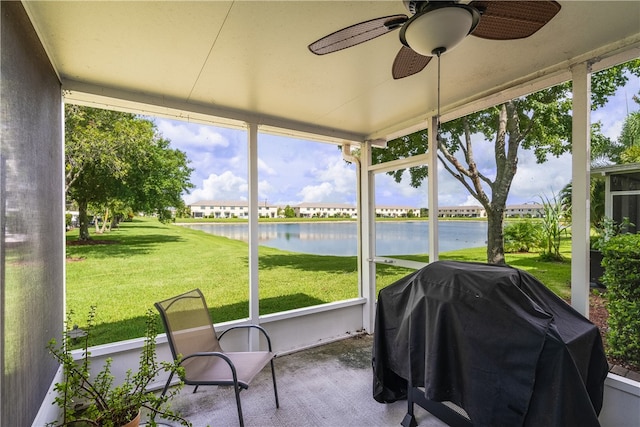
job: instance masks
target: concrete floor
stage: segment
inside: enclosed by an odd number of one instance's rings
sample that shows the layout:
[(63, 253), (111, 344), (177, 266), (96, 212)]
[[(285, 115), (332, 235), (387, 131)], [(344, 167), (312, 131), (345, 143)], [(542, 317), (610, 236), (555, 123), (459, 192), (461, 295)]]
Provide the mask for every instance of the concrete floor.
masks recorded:
[[(242, 407), (246, 427), (287, 426), (354, 426), (399, 426), (407, 411), (406, 400), (388, 404), (380, 404), (372, 398), (372, 379), (371, 358), (372, 336), (360, 336), (279, 357), (275, 361), (280, 407), (276, 410), (270, 371), (268, 367), (263, 370), (248, 388), (241, 393)], [(228, 387), (200, 387), (194, 395), (192, 386), (185, 386), (171, 406), (197, 427), (239, 426), (233, 390)], [(447, 425), (416, 405), (415, 413), (419, 427), (441, 427)]]

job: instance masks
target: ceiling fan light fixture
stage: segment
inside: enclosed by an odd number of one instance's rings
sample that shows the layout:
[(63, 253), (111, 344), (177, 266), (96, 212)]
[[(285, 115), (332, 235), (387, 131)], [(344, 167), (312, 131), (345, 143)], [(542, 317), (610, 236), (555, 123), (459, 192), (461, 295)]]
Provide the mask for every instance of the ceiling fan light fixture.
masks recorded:
[(422, 12), (415, 15), (401, 28), (400, 38), (402, 43), (409, 47), (417, 53), (424, 56), (430, 56), (449, 51), (462, 41), (478, 24), (480, 16), (479, 12), (474, 8), (458, 4), (451, 4), (445, 7), (440, 7)]

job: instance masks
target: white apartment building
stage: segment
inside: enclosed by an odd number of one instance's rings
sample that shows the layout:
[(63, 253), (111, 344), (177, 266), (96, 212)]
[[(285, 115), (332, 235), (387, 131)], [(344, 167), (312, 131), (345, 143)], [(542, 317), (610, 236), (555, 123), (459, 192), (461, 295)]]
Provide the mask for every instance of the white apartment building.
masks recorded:
[(486, 213), (485, 209), (480, 206), (439, 206), (438, 209), (438, 217), (444, 218), (451, 217), (463, 217), (478, 218), (482, 218), (486, 217)]
[[(443, 218), (452, 217), (484, 218), (487, 216), (484, 208), (480, 206), (446, 206), (438, 208), (438, 216)], [(506, 206), (504, 216), (508, 218), (539, 218), (543, 217), (543, 205), (536, 203), (528, 203), (526, 204), (510, 205)]]
[[(222, 201), (202, 200), (189, 205), (192, 218), (249, 218), (248, 201)], [(297, 218), (331, 218), (336, 217), (357, 218), (356, 205), (345, 204), (304, 202), (292, 207)], [(438, 217), (445, 218), (486, 218), (486, 211), (480, 206), (444, 206), (438, 208)], [(535, 203), (512, 205), (506, 206), (505, 217), (516, 218), (539, 218), (543, 216), (543, 205)], [(418, 218), (421, 209), (404, 206), (376, 206), (376, 217), (393, 218), (403, 218), (408, 217), (410, 211)], [(258, 212), (260, 217), (274, 218), (278, 217), (278, 212), (283, 210), (284, 206), (269, 205), (265, 202), (259, 205)]]
[(505, 212), (505, 217), (518, 218), (542, 218), (544, 214), (543, 204), (533, 203), (526, 203), (528, 204), (512, 205), (507, 205)]
[(403, 206), (376, 206), (376, 216), (380, 217), (391, 218), (398, 218), (407, 217), (411, 210), (416, 218), (420, 216), (420, 209), (411, 207)]
[[(190, 204), (191, 214), (192, 218), (248, 218), (249, 214), (248, 205), (248, 201), (224, 201), (202, 200)], [(296, 217), (305, 218), (331, 218), (336, 217), (353, 218), (357, 218), (357, 210), (355, 205), (331, 203), (316, 203), (304, 202), (292, 207), (294, 210)], [(418, 217), (421, 209), (403, 206), (378, 206), (376, 209), (376, 216), (381, 217), (396, 218), (407, 217), (411, 210)], [(270, 205), (261, 203), (258, 208), (259, 217), (277, 218), (278, 212), (284, 210), (285, 206)]]
[(305, 202), (293, 207), (297, 217), (304, 218), (311, 218), (315, 217), (317, 218), (342, 217), (357, 218), (356, 206), (347, 204), (321, 203), (315, 203)]
[[(248, 219), (249, 215), (248, 201), (220, 201), (204, 200), (190, 204), (191, 214), (192, 218), (205, 218), (209, 217), (216, 218), (244, 218)], [(277, 217), (278, 210), (278, 206), (270, 206), (265, 203), (259, 205), (258, 210), (259, 217), (266, 217), (273, 218)]]

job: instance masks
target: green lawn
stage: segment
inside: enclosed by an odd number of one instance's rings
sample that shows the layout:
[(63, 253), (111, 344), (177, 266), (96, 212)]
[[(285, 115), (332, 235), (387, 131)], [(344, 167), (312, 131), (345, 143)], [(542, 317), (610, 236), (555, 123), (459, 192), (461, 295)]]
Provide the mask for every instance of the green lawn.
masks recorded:
[[(156, 219), (136, 218), (131, 222), (122, 223), (119, 229), (100, 235), (92, 234), (93, 240), (109, 241), (113, 244), (67, 245), (67, 309), (73, 311), (72, 323), (82, 326), (91, 305), (97, 305), (97, 325), (93, 334), (92, 345), (139, 337), (144, 333), (144, 314), (155, 302), (198, 287), (203, 291), (216, 322), (248, 317), (248, 247), (245, 243), (178, 226), (161, 224)], [(294, 253), (263, 247), (259, 248), (260, 312), (264, 314), (357, 297), (357, 272), (356, 257), (323, 256)], [(570, 294), (570, 262), (554, 263), (537, 261), (537, 254), (507, 255), (507, 262), (516, 267), (529, 271), (559, 295), (566, 297)], [(410, 270), (383, 265), (377, 268), (378, 290), (405, 276)], [(469, 261), (486, 261), (485, 248), (477, 248), (441, 254), (441, 258)], [(70, 231), (66, 239), (72, 242), (77, 239), (77, 232)], [(427, 256), (407, 256), (403, 258), (424, 261)]]

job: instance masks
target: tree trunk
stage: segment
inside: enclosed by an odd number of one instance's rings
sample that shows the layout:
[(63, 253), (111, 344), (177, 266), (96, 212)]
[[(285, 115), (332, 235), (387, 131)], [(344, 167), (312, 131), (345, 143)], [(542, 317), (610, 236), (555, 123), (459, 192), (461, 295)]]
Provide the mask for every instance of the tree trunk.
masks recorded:
[(78, 204), (79, 213), (78, 217), (79, 221), (79, 241), (86, 241), (90, 239), (89, 232), (89, 221), (87, 212), (88, 204), (86, 200), (76, 200)]
[(493, 208), (487, 210), (488, 228), (487, 253), (487, 263), (494, 264), (505, 265), (504, 247), (503, 226), (503, 220), (504, 208)]
[(102, 227), (100, 229), (99, 233), (102, 234), (106, 231), (107, 225), (108, 224), (110, 219), (109, 216), (109, 209), (108, 206), (105, 210), (104, 214)]

